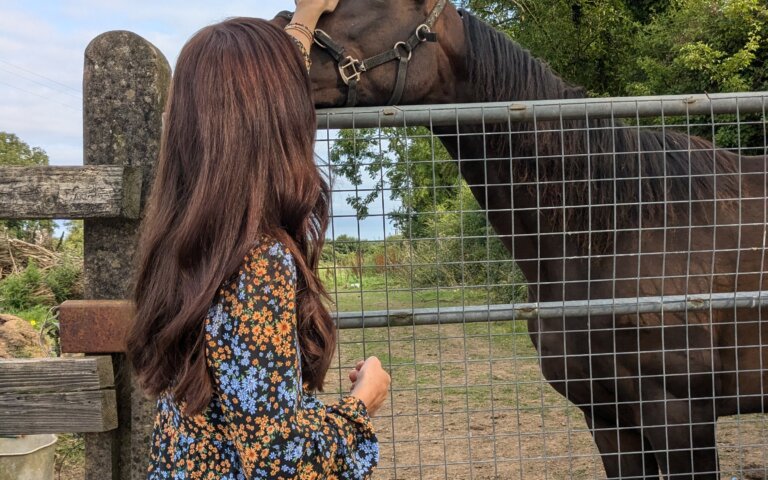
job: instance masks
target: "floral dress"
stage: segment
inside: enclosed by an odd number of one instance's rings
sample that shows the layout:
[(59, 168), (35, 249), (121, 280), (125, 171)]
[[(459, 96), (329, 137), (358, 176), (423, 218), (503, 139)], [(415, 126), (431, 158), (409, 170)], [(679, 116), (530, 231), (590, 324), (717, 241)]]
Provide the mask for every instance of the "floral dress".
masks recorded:
[(183, 405), (176, 402), (169, 392), (158, 399), (152, 442), (148, 479), (222, 479), (235, 480), (258, 479), (368, 479), (378, 461), (379, 449), (371, 421), (362, 402), (354, 397), (345, 397), (338, 403), (325, 405), (302, 388), (299, 345), (296, 330), (295, 298), (296, 270), (292, 256), (283, 245), (264, 238), (245, 258), (238, 275), (222, 284), (205, 320), (207, 362), (214, 384), (214, 393), (208, 408), (196, 416), (184, 416)]

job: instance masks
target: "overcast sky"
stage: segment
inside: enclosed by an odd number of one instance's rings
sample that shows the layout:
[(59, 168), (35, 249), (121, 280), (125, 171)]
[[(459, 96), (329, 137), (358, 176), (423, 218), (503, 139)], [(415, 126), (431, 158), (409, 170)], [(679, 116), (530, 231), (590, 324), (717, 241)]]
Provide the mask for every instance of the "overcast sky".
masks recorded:
[(293, 7), (293, 0), (208, 1), (192, 0), (28, 0), (0, 0), (0, 130), (15, 133), (30, 145), (42, 148), (49, 154), (52, 165), (82, 165), (82, 85), (83, 53), (91, 39), (108, 30), (129, 30), (139, 34), (157, 46), (173, 65), (183, 43), (201, 27), (228, 17), (242, 15), (271, 18), (279, 11)]
[[(0, 130), (17, 134), (25, 143), (44, 149), (49, 155), (51, 165), (82, 165), (82, 90), (83, 54), (88, 43), (101, 33), (112, 30), (129, 30), (146, 38), (164, 53), (172, 66), (184, 42), (203, 26), (234, 16), (248, 16), (271, 18), (280, 10), (293, 9), (293, 0), (184, 0), (0, 0)], [(381, 217), (364, 222), (361, 228), (365, 238), (382, 238), (382, 221)], [(358, 226), (354, 219), (336, 219), (336, 233), (356, 234)], [(334, 196), (335, 214), (352, 214), (340, 196)], [(395, 233), (388, 226), (387, 234)]]

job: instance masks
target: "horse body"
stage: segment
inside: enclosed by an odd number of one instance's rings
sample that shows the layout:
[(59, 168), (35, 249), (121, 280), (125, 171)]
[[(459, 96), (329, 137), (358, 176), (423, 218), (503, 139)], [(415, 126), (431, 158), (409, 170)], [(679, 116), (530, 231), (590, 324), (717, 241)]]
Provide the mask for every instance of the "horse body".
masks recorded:
[[(533, 342), (540, 354), (542, 373), (551, 385), (583, 411), (602, 455), (609, 478), (657, 478), (659, 468), (673, 478), (686, 478), (694, 472), (703, 472), (693, 478), (717, 478), (718, 466), (715, 445), (715, 420), (722, 415), (765, 412), (768, 401), (768, 310), (743, 309), (722, 311), (605, 316), (528, 320), (528, 328)], [(437, 129), (449, 151), (457, 157), (460, 150), (462, 173), (482, 207), (488, 210), (488, 220), (518, 263), (528, 281), (531, 301), (556, 301), (765, 290), (765, 173), (737, 173), (740, 196), (688, 204), (693, 216), (664, 211), (643, 218), (641, 210), (633, 214), (647, 222), (634, 227), (619, 224), (614, 217), (632, 218), (631, 206), (587, 208), (596, 218), (612, 209), (611, 221), (591, 229), (590, 223), (569, 226), (569, 210), (579, 210), (562, 200), (570, 195), (562, 183), (560, 195), (531, 194), (530, 172), (515, 172), (508, 158), (533, 158), (536, 152), (499, 152), (479, 136), (459, 136)], [(482, 158), (485, 151), (493, 159), (480, 165), (468, 159)], [(764, 164), (764, 158), (747, 158), (744, 163)]]
[[(526, 276), (532, 301), (555, 301), (766, 290), (767, 158), (742, 156), (714, 148), (708, 141), (667, 130), (643, 130), (605, 119), (503, 125), (467, 125), (432, 129), (459, 164), (460, 171), (500, 238)], [(724, 311), (592, 316), (528, 320), (529, 334), (539, 353), (543, 376), (559, 392), (582, 410), (601, 454), (608, 478), (658, 478), (659, 471), (671, 478), (719, 478), (715, 431), (718, 416), (768, 411), (768, 310), (735, 309)], [(423, 68), (411, 68), (404, 98), (407, 103), (443, 103), (580, 98), (584, 92), (570, 86), (516, 44), (468, 14), (460, 16), (450, 5), (437, 25), (440, 45), (424, 47), (414, 58)], [(379, 27), (381, 37), (396, 39), (410, 31), (431, 2), (404, 0), (387, 2), (390, 16), (405, 16)], [(353, 2), (340, 3), (340, 12), (324, 20), (323, 29), (353, 45), (352, 51), (373, 52), (381, 48), (365, 44), (365, 34), (348, 31), (348, 16), (364, 15)], [(338, 105), (344, 88), (332, 75), (321, 52), (315, 53), (321, 71), (312, 74), (319, 105)], [(374, 105), (386, 102), (393, 72), (382, 71), (361, 82), (361, 102)]]

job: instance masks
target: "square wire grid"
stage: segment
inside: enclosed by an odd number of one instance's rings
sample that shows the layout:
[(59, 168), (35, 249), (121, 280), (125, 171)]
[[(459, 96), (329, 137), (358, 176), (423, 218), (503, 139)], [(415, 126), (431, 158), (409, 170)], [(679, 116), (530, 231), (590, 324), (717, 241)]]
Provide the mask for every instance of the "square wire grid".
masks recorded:
[[(317, 158), (333, 187), (330, 224), (321, 270), (340, 324), (338, 354), (328, 377), (327, 401), (349, 391), (347, 372), (361, 358), (376, 354), (393, 377), (390, 398), (374, 419), (382, 452), (377, 478), (605, 478), (606, 471), (584, 416), (624, 418), (634, 410), (647, 441), (623, 449), (667, 463), (701, 461), (684, 446), (715, 430), (714, 421), (696, 411), (722, 409), (720, 402), (768, 403), (768, 326), (762, 314), (768, 297), (764, 283), (767, 170), (766, 94), (736, 94), (714, 96), (633, 98), (338, 110), (319, 116)], [(721, 475), (728, 478), (768, 478), (768, 418), (762, 414), (741, 414), (720, 417), (716, 431)], [(596, 425), (596, 429), (625, 442), (640, 426), (619, 419), (612, 425)], [(674, 413), (681, 390), (695, 399), (683, 398), (683, 417)], [(730, 378), (735, 386), (723, 390), (719, 385)], [(622, 479), (635, 476), (622, 466)], [(661, 422), (652, 407), (665, 411)], [(661, 398), (650, 397), (660, 387)]]

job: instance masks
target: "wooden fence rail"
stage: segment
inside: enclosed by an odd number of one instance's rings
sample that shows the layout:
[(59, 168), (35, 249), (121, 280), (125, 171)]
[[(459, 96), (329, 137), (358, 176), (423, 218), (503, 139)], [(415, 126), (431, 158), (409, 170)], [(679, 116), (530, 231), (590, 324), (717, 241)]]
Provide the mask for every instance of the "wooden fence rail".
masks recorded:
[(141, 171), (133, 166), (104, 166), (87, 167), (0, 167), (0, 197), (3, 201), (0, 205), (0, 218), (24, 220), (37, 219), (53, 219), (120, 218), (137, 219), (140, 215), (140, 210), (142, 179)]
[(0, 365), (0, 435), (40, 434), (70, 432), (104, 432), (117, 428), (117, 413), (113, 371), (111, 357), (100, 357), (22, 360), (3, 361)]

